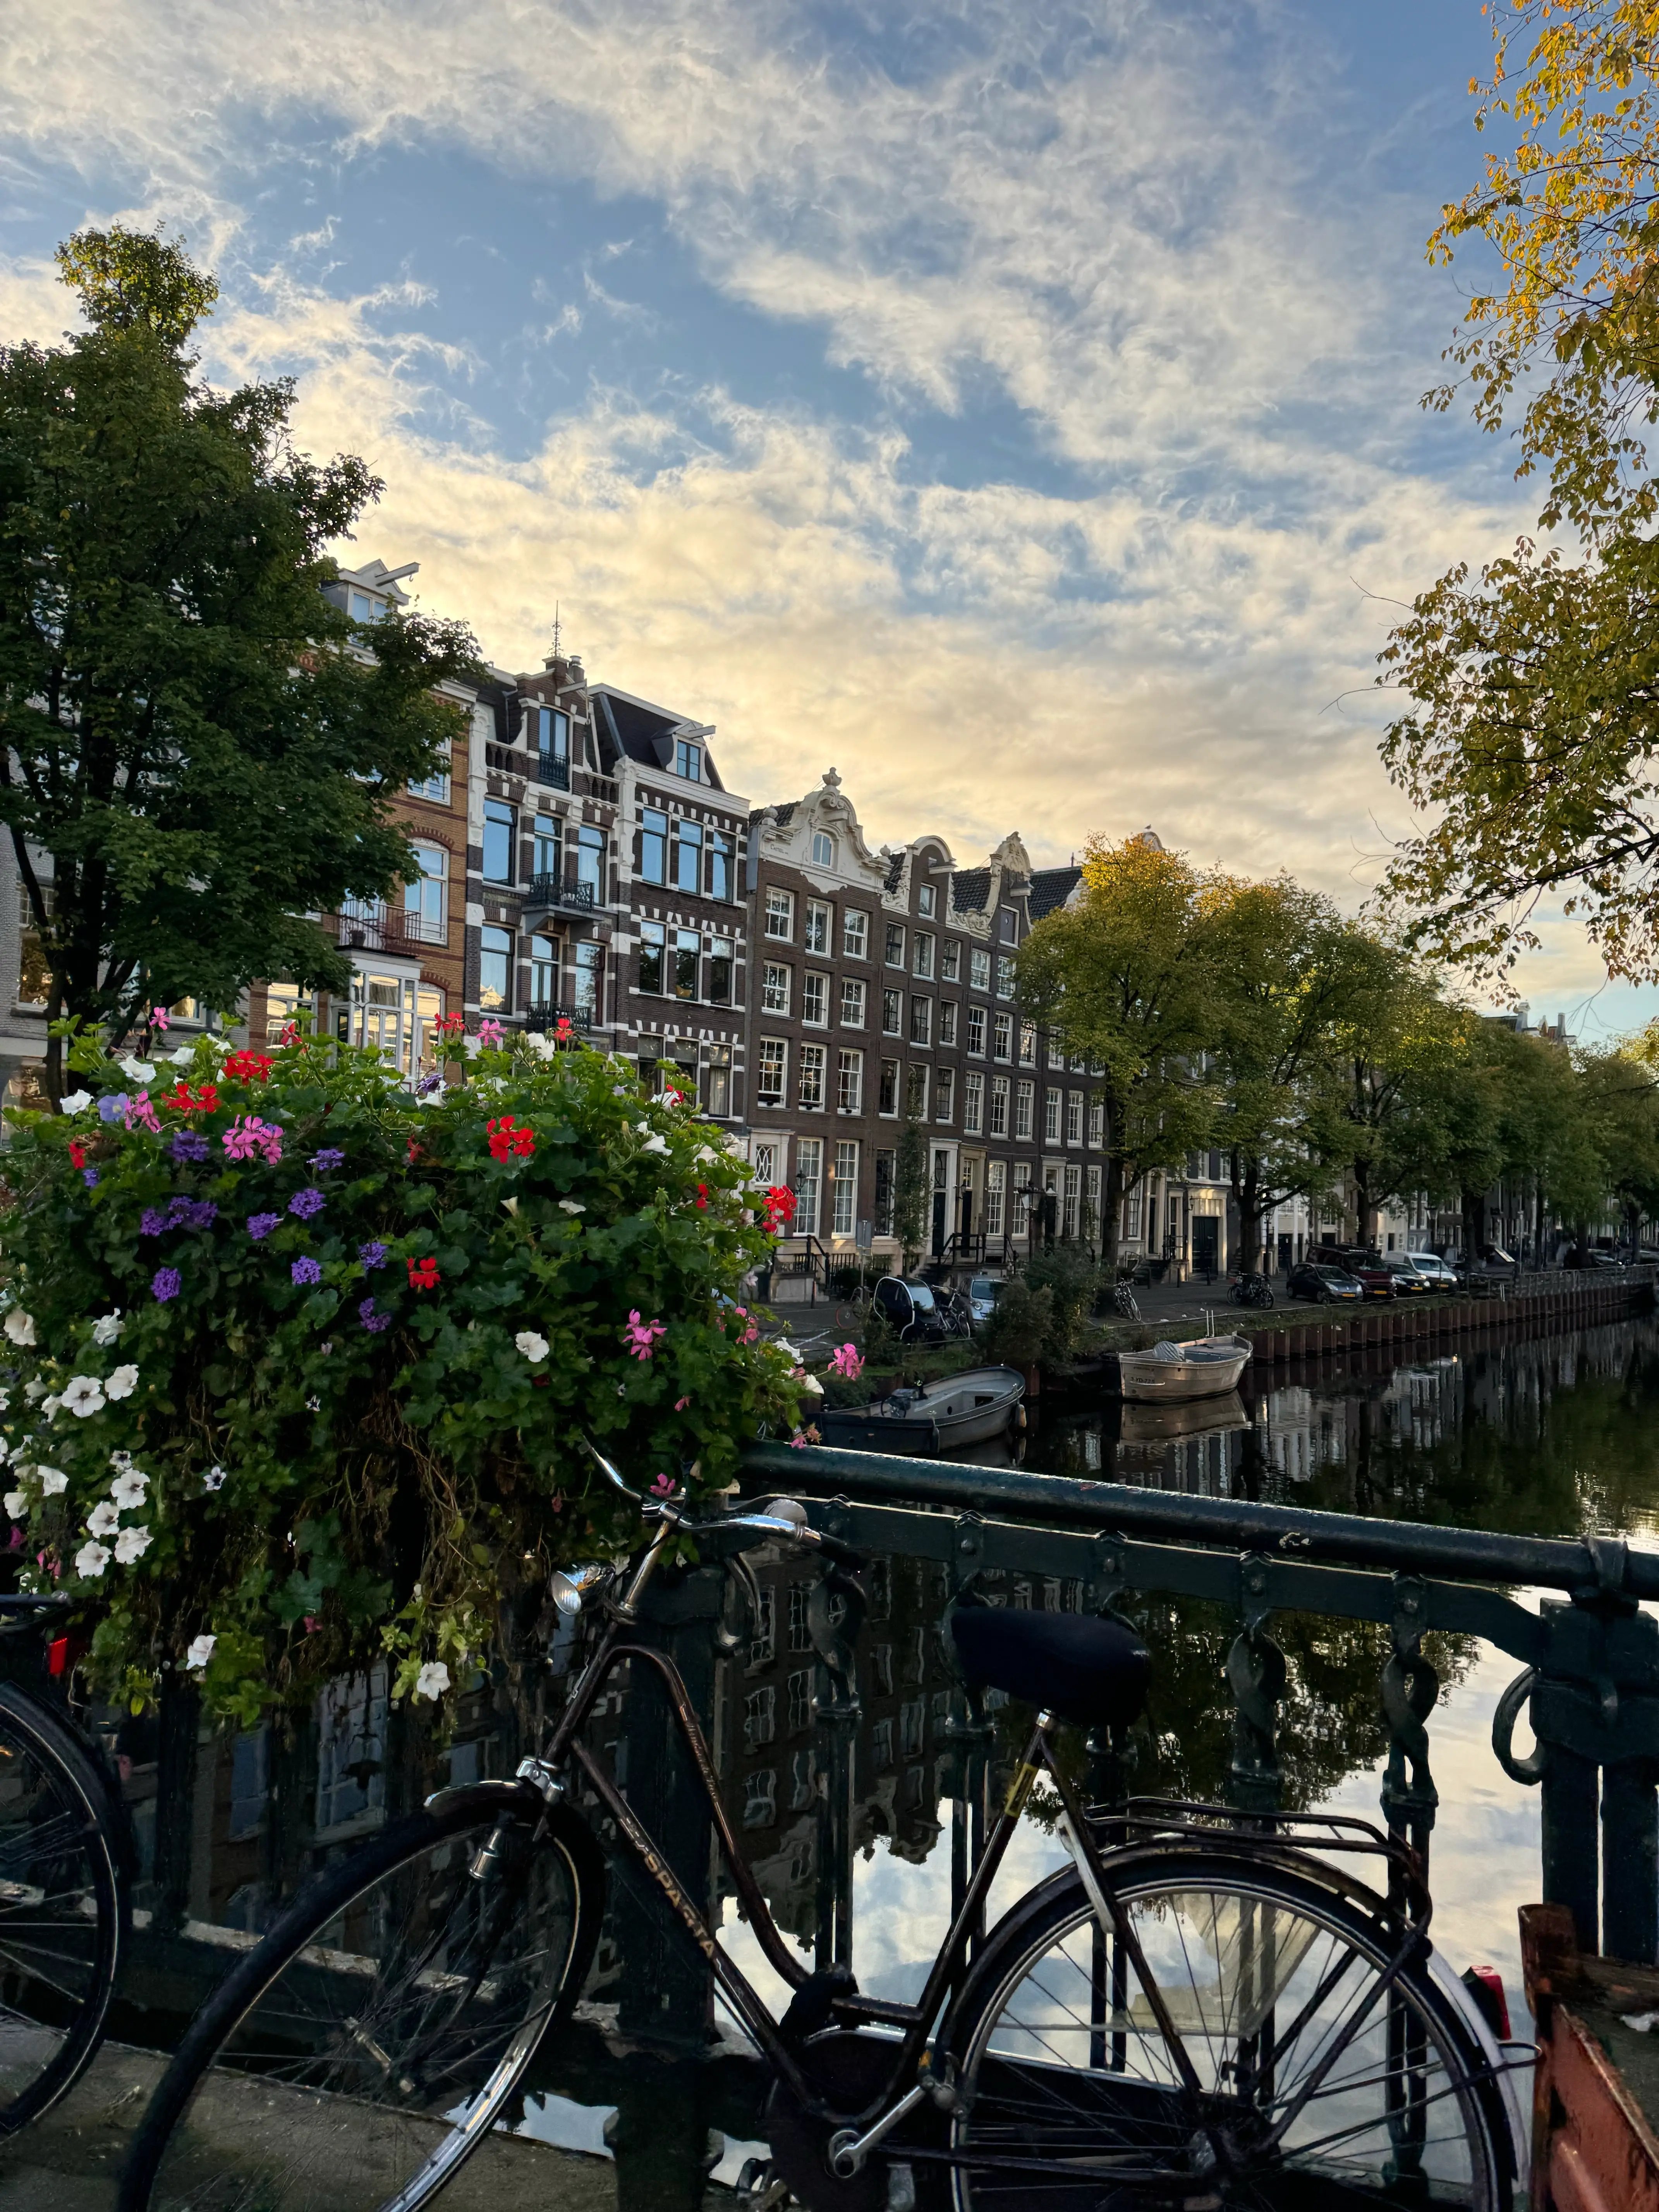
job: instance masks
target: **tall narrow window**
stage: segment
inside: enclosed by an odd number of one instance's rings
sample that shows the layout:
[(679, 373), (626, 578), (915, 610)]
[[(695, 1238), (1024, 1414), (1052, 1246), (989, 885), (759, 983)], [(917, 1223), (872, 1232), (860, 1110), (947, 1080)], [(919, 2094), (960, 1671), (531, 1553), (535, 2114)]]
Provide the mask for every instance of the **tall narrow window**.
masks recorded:
[(757, 1101), (763, 1105), (781, 1107), (785, 1098), (787, 1048), (787, 1041), (763, 1037), (760, 1040), (756, 1084)]
[(655, 995), (662, 994), (665, 989), (665, 931), (660, 925), (647, 922), (641, 925), (638, 988), (642, 993)]
[(1069, 1146), (1082, 1143), (1084, 1097), (1082, 1093), (1073, 1091), (1067, 1095), (1066, 1125), (1066, 1141)]
[(684, 779), (700, 783), (703, 779), (703, 749), (699, 744), (683, 739), (677, 742), (676, 755), (676, 773)]
[(593, 905), (603, 905), (606, 901), (605, 862), (606, 848), (605, 832), (597, 827), (583, 824), (575, 831), (575, 848), (576, 883), (587, 888)]
[(933, 1002), (927, 998), (912, 997), (910, 1011), (909, 1041), (914, 1046), (927, 1047), (930, 1045)]
[(676, 840), (676, 865), (674, 887), (683, 892), (696, 895), (700, 890), (702, 882), (702, 830), (700, 824), (682, 818), (678, 823)]
[(974, 947), (970, 954), (970, 981), (972, 988), (980, 991), (988, 993), (991, 988), (991, 956), (988, 951)]
[(805, 1025), (825, 1028), (829, 1022), (829, 998), (830, 978), (826, 975), (808, 969), (804, 975), (801, 1018)]
[(955, 1091), (955, 1071), (948, 1066), (939, 1070), (935, 1082), (935, 1119), (940, 1122), (948, 1122), (953, 1118)]
[(543, 893), (556, 887), (562, 883), (562, 822), (557, 816), (542, 816), (534, 819), (532, 875), (548, 880), (539, 887)]
[(713, 900), (729, 902), (732, 896), (732, 846), (730, 838), (718, 830), (711, 830), (706, 835), (706, 895)]
[(928, 1070), (924, 1065), (911, 1065), (907, 1071), (906, 1112), (911, 1119), (926, 1119), (927, 1108)]
[(896, 1116), (897, 1113), (900, 1075), (900, 1063), (895, 1060), (883, 1060), (880, 1064), (880, 1079), (878, 1095), (878, 1111), (882, 1115)]
[(962, 945), (958, 940), (947, 939), (943, 948), (941, 958), (941, 980), (948, 981), (960, 981)]
[(590, 1026), (599, 1021), (600, 1011), (600, 988), (603, 948), (592, 940), (580, 940), (575, 945), (574, 957), (574, 1006), (578, 1015), (583, 1017)]
[(1032, 1136), (1035, 1085), (1030, 1081), (1025, 1079), (1018, 1084), (1016, 1095), (1015, 1135), (1017, 1139), (1029, 1139)]
[(485, 926), (480, 932), (480, 974), (479, 1002), (484, 1012), (498, 1014), (511, 1011), (514, 955), (513, 934), (504, 928)]
[(674, 996), (684, 1000), (694, 1000), (697, 998), (698, 963), (700, 939), (696, 933), (682, 929), (675, 932)]
[(918, 933), (915, 940), (914, 950), (915, 973), (918, 978), (931, 980), (933, 974), (933, 961), (935, 940), (930, 933)]
[(530, 958), (531, 1006), (532, 1012), (544, 1014), (551, 1012), (557, 1004), (559, 975), (558, 951), (556, 941), (541, 935), (532, 935), (529, 945)]
[(1005, 1136), (1008, 1133), (1009, 1079), (1002, 1075), (993, 1079), (988, 1133), (993, 1136)]
[(968, 1071), (964, 1078), (963, 1127), (965, 1134), (980, 1135), (982, 1130), (984, 1077), (979, 1071)]
[(873, 1228), (877, 1235), (887, 1236), (892, 1234), (892, 1202), (896, 1155), (893, 1150), (877, 1151), (875, 1165)]
[(814, 831), (811, 841), (811, 854), (813, 865), (826, 868), (835, 866), (836, 850), (834, 839), (828, 832)]
[(824, 1102), (824, 1082), (827, 1048), (821, 1045), (802, 1044), (799, 1051), (799, 1104), (805, 1109), (816, 1111), (823, 1108)]
[(731, 1048), (726, 1046), (713, 1046), (709, 1051), (708, 1084), (708, 1111), (712, 1118), (726, 1118), (731, 1114)]
[(831, 1234), (837, 1238), (850, 1238), (855, 1234), (859, 1146), (855, 1141), (838, 1140), (836, 1144)]
[(933, 918), (936, 909), (936, 890), (934, 885), (924, 884), (918, 887), (917, 908), (919, 914), (925, 918)]
[(1022, 1021), (1019, 1029), (1019, 1064), (1023, 1066), (1035, 1066), (1036, 1063), (1036, 1034), (1034, 1024)]
[(956, 1001), (941, 1001), (939, 1010), (939, 1041), (941, 1047), (954, 1047), (957, 1040), (957, 1006)]
[(787, 941), (793, 938), (794, 904), (793, 894), (787, 889), (773, 887), (767, 890), (765, 901), (765, 933), (769, 938)]
[(843, 1026), (862, 1029), (865, 1024), (866, 985), (862, 979), (843, 977), (841, 985), (841, 1021)]
[(982, 1057), (985, 1048), (985, 1009), (976, 1006), (970, 1006), (968, 1012), (967, 1033), (967, 1050), (971, 1054)]
[(507, 884), (516, 880), (515, 810), (504, 801), (486, 799), (484, 805), (482, 872), (486, 880)]
[(665, 885), (667, 879), (668, 818), (665, 812), (647, 807), (641, 817), (640, 874), (644, 882), (659, 886)]
[(885, 961), (887, 965), (902, 969), (904, 965), (905, 931), (900, 924), (889, 923), (885, 932)]
[(998, 1238), (1003, 1235), (1006, 1177), (1006, 1164), (1000, 1160), (988, 1163), (986, 1178), (984, 1228), (988, 1241)]
[(1044, 1127), (1043, 1133), (1045, 1143), (1056, 1143), (1060, 1140), (1060, 1127), (1061, 1093), (1054, 1090), (1048, 1090), (1045, 1096)]
[(1013, 998), (1016, 991), (1016, 964), (1012, 958), (999, 955), (996, 965), (996, 993), (999, 997)]
[(830, 939), (833, 920), (833, 908), (826, 902), (814, 899), (806, 902), (803, 939), (804, 948), (808, 951), (827, 956), (830, 949)]
[(1091, 1101), (1088, 1114), (1088, 1141), (1091, 1146), (1097, 1148), (1103, 1147), (1105, 1140), (1105, 1112), (1103, 1098), (1097, 1094)]
[(995, 1016), (994, 1057), (999, 1063), (1011, 1061), (1012, 1051), (1012, 1023), (1011, 1015), (1000, 1013)]
[(763, 963), (761, 1005), (763, 1012), (772, 1014), (787, 1015), (790, 1010), (792, 970), (786, 963)]
[(823, 1139), (802, 1137), (797, 1140), (795, 1192), (797, 1205), (792, 1227), (795, 1235), (813, 1236), (818, 1234), (823, 1153)]
[(404, 885), (405, 927), (419, 942), (437, 945), (447, 942), (448, 854), (443, 847), (421, 842), (412, 847), (420, 873)]
[(884, 1035), (896, 1036), (902, 1034), (902, 994), (895, 990), (883, 990), (883, 1005), (882, 1030)]
[(843, 909), (842, 917), (842, 951), (845, 957), (862, 959), (866, 957), (868, 939), (868, 916), (863, 912)]
[(731, 939), (715, 938), (708, 940), (706, 972), (708, 1000), (716, 1005), (732, 1004), (733, 969), (733, 947)]
[(856, 1115), (861, 1109), (863, 1054), (860, 1049), (842, 1048), (837, 1051), (837, 1106), (841, 1112)]

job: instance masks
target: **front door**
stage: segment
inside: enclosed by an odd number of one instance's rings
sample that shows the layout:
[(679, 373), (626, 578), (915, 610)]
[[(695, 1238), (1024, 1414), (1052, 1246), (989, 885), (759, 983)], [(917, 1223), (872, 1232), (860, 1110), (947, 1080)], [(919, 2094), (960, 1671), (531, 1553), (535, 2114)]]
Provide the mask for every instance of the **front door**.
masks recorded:
[(1219, 1221), (1217, 1216), (1194, 1215), (1191, 1224), (1194, 1268), (1208, 1280), (1213, 1279), (1218, 1266), (1218, 1240)]

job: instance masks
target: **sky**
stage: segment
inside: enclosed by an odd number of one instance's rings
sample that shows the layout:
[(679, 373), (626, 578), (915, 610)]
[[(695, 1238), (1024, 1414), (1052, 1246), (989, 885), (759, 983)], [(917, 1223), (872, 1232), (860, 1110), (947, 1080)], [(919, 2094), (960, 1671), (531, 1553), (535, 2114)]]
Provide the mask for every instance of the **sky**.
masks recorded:
[[(591, 674), (715, 726), (723, 780), (757, 805), (800, 797), (833, 763), (873, 843), (937, 832), (967, 866), (1016, 828), (1041, 866), (1148, 824), (1199, 861), (1260, 877), (1286, 870), (1357, 910), (1412, 817), (1378, 765), (1376, 740), (1399, 700), (1374, 688), (1377, 653), (1402, 605), (1455, 561), (1492, 558), (1534, 520), (1507, 442), (1420, 406), (1475, 272), (1428, 267), (1422, 248), (1441, 207), (1479, 173), (1468, 80), (1489, 52), (1478, 0), (10, 0), (0, 56), (0, 337), (53, 339), (73, 317), (50, 265), (53, 243), (84, 222), (164, 221), (222, 283), (202, 359), (214, 380), (292, 375), (301, 445), (364, 453), (386, 485), (343, 559), (419, 560), (419, 603), (467, 622), (498, 666), (538, 669), (555, 621)], [(1555, 921), (1518, 976), (1530, 1006), (1598, 1042), (1659, 1013), (1659, 992), (1610, 987), (1577, 927)]]

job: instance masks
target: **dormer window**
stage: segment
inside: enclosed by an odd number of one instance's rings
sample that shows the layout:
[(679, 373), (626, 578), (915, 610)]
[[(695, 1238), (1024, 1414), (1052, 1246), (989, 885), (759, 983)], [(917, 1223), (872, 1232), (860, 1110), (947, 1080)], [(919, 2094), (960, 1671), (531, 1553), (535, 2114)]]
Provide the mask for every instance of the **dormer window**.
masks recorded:
[(700, 744), (686, 740), (678, 740), (676, 750), (676, 773), (684, 779), (700, 783), (703, 781), (702, 767), (703, 750)]
[(836, 854), (835, 840), (825, 831), (815, 831), (811, 839), (811, 858), (813, 866), (826, 868), (834, 867)]
[(351, 620), (366, 623), (380, 620), (385, 611), (384, 603), (365, 592), (354, 589), (349, 593)]

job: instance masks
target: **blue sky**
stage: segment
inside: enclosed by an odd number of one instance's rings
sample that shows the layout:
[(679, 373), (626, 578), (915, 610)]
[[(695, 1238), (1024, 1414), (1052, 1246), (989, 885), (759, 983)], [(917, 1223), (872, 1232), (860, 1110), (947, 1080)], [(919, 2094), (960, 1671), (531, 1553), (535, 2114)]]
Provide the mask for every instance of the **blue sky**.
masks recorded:
[[(1259, 875), (1285, 867), (1357, 906), (1407, 818), (1375, 759), (1388, 702), (1369, 689), (1393, 609), (1456, 558), (1489, 558), (1532, 520), (1504, 444), (1418, 407), (1474, 271), (1430, 270), (1421, 249), (1440, 206), (1477, 173), (1468, 80), (1488, 52), (1477, 0), (1083, 0), (1083, 4), (789, 5), (780, 0), (360, 0), (349, 10), (304, 0), (18, 0), (0, 59), (0, 329), (49, 337), (67, 319), (48, 263), (53, 241), (86, 219), (167, 220), (222, 276), (204, 362), (214, 376), (295, 374), (304, 442), (367, 453), (387, 483), (357, 550), (420, 562), (423, 603), (467, 619), (499, 665), (538, 665), (556, 606), (590, 671), (717, 724), (725, 776), (757, 801), (800, 795), (833, 762), (876, 841), (937, 830), (968, 863), (1016, 827), (1042, 861), (1151, 823), (1198, 858)], [(1522, 977), (1535, 1013), (1565, 1009), (1590, 1036), (1644, 1019), (1659, 995), (1607, 990), (1580, 935), (1557, 925)]]

